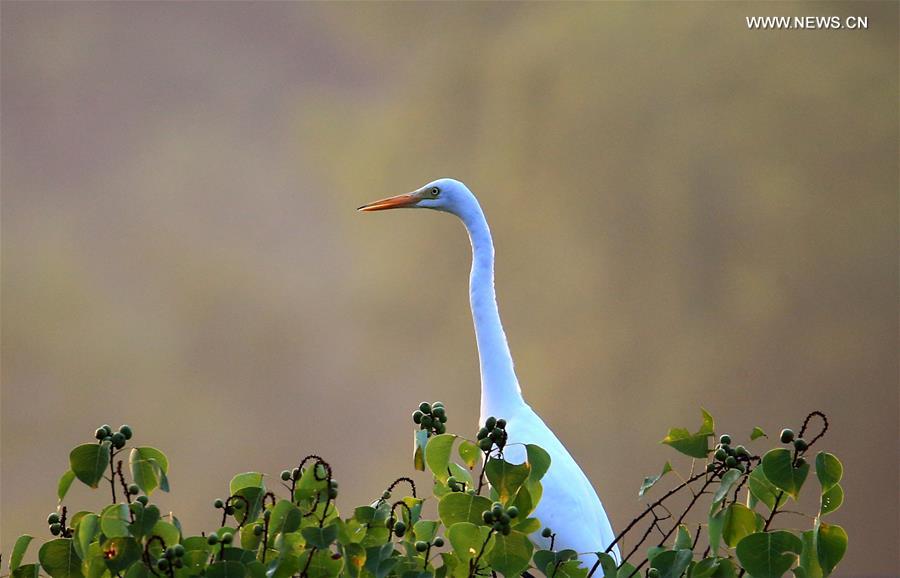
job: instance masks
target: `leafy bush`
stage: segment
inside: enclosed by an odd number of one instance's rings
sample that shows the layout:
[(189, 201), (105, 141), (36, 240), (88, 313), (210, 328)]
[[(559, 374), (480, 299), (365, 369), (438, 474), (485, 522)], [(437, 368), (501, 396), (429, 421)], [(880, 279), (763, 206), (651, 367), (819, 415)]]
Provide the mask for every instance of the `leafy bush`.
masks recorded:
[[(538, 446), (526, 445), (527, 462), (513, 465), (502, 458), (507, 439), (505, 420), (490, 418), (473, 440), (446, 432), (447, 410), (438, 402), (421, 404), (412, 417), (416, 424), (414, 466), (433, 473), (438, 519), (426, 517), (414, 481), (404, 476), (394, 481), (369, 505), (358, 506), (342, 518), (335, 503), (340, 490), (330, 465), (318, 455), (307, 456), (273, 483), (262, 472), (239, 473), (229, 484), (228, 497), (212, 502), (222, 518), (217, 529), (197, 535), (185, 532), (175, 515), (163, 515), (150, 498), (156, 491), (169, 492), (167, 457), (156, 448), (130, 447), (127, 474), (121, 458), (134, 433), (125, 425), (115, 432), (106, 424), (95, 431), (95, 442), (77, 446), (70, 454), (70, 467), (58, 481), (59, 507), (46, 519), (53, 538), (40, 546), (36, 563), (21, 564), (33, 537), (24, 534), (16, 541), (9, 562), (11, 578), (38, 578), (42, 573), (54, 578), (329, 578), (468, 578), (501, 574), (508, 577), (541, 573), (554, 578), (627, 577), (689, 578), (780, 577), (790, 570), (799, 578), (821, 578), (830, 574), (843, 556), (848, 542), (845, 530), (822, 520), (842, 505), (841, 462), (831, 454), (819, 451), (813, 459), (820, 488), (819, 508), (808, 530), (773, 529), (773, 521), (790, 499), (797, 499), (811, 468), (806, 456), (828, 427), (823, 413), (809, 414), (797, 435), (787, 428), (781, 433), (779, 446), (760, 456), (723, 434), (713, 449), (714, 419), (704, 410), (701, 428), (694, 434), (683, 428), (672, 428), (662, 442), (693, 459), (690, 474), (646, 507), (615, 539), (625, 556), (618, 563), (609, 552), (598, 552), (592, 568), (582, 567), (574, 550), (554, 550), (555, 533), (531, 516), (551, 457)], [(98, 512), (80, 511), (71, 515), (63, 500), (75, 479), (93, 488), (108, 485), (113, 502)], [(645, 478), (639, 490), (641, 498), (674, 469), (668, 461), (658, 475)], [(700, 523), (687, 520), (699, 501), (709, 502), (708, 513)], [(822, 419), (822, 431), (807, 441), (804, 436), (813, 417)], [(550, 541), (550, 549), (538, 549), (529, 537), (538, 533)], [(748, 445), (768, 437), (760, 428), (753, 428)], [(683, 496), (691, 495), (675, 515), (669, 505)], [(655, 532), (661, 539), (632, 561)], [(626, 537), (635, 543), (625, 550)]]

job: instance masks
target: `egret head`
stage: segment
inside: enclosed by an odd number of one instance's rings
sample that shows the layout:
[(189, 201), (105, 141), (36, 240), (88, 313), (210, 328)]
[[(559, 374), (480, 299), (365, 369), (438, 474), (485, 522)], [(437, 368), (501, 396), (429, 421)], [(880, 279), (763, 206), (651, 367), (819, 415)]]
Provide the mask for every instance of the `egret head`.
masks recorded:
[(374, 211), (401, 208), (423, 208), (447, 212), (462, 216), (466, 209), (473, 206), (477, 206), (477, 201), (466, 185), (459, 181), (447, 178), (442, 178), (429, 183), (412, 192), (382, 199), (359, 207), (358, 211)]

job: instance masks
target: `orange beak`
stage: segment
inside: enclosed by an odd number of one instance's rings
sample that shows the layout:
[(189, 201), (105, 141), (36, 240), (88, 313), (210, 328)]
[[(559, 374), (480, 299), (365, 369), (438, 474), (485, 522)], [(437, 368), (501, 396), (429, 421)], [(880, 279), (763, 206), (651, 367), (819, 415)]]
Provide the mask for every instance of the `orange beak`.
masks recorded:
[(414, 205), (420, 200), (419, 196), (412, 193), (407, 193), (379, 200), (362, 206), (357, 209), (359, 211), (375, 211), (399, 208), (410, 207)]

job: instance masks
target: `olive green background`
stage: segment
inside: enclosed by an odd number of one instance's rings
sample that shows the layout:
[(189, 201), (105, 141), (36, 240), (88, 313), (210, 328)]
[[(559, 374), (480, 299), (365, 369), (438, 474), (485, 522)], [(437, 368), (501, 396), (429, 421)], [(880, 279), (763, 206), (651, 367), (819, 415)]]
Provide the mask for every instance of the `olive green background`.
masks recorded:
[[(154, 497), (195, 532), (216, 526), (212, 500), (225, 494), (230, 475), (252, 468), (275, 474), (310, 452), (320, 453), (333, 463), (345, 508), (375, 497), (390, 479), (411, 472), (411, 411), (421, 399), (446, 402), (452, 431), (475, 432), (478, 403), (478, 370), (467, 300), (468, 244), (462, 229), (451, 217), (424, 211), (358, 215), (355, 206), (448, 175), (465, 181), (480, 197), (496, 237), (498, 298), (525, 395), (586, 469), (618, 529), (638, 513), (637, 487), (671, 457), (683, 471), (690, 466), (659, 442), (670, 425), (698, 426), (703, 405), (734, 438), (744, 438), (756, 424), (773, 434), (817, 408), (828, 413), (833, 427), (823, 444), (846, 464), (846, 503), (831, 519), (847, 528), (852, 542), (839, 576), (897, 576), (898, 572), (897, 379), (898, 3), (672, 3), (400, 4), (2, 2), (2, 546), (7, 550), (20, 531), (42, 535), (68, 451), (104, 422), (134, 425), (137, 442), (163, 448), (170, 457), (173, 494)], [(743, 17), (751, 15), (858, 15), (870, 18), (866, 31), (749, 31)], [(76, 488), (68, 503), (98, 506), (108, 494)], [(784, 515), (781, 524), (810, 522)]]

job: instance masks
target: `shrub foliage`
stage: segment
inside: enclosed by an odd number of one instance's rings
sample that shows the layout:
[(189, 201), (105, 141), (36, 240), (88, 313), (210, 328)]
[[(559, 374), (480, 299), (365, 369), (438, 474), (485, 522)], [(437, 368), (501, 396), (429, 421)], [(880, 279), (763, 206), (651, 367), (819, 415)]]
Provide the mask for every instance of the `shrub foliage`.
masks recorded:
[[(219, 526), (198, 534), (185, 531), (176, 516), (167, 514), (152, 500), (169, 491), (169, 461), (159, 449), (131, 444), (132, 428), (98, 427), (94, 442), (76, 446), (58, 485), (58, 508), (46, 518), (51, 537), (37, 548), (37, 561), (24, 563), (33, 537), (25, 534), (17, 540), (8, 559), (10, 578), (309, 578), (465, 578), (543, 574), (553, 578), (628, 577), (679, 578), (781, 577), (790, 571), (799, 578), (823, 578), (832, 573), (846, 551), (848, 537), (842, 527), (825, 521), (843, 502), (841, 461), (823, 450), (811, 456), (810, 448), (827, 432), (828, 422), (820, 411), (808, 415), (797, 434), (785, 428), (773, 448), (759, 455), (749, 448), (768, 440), (762, 429), (754, 428), (744, 445), (734, 443), (728, 434), (716, 438), (714, 420), (705, 410), (699, 431), (673, 427), (661, 442), (691, 458), (689, 474), (680, 475), (668, 461), (658, 474), (644, 478), (637, 496), (649, 502), (615, 539), (624, 559), (614, 559), (611, 544), (590, 567), (583, 566), (576, 551), (554, 548), (555, 533), (531, 515), (541, 496), (541, 479), (550, 466), (550, 456), (538, 446), (527, 445), (525, 463), (509, 463), (503, 458), (507, 440), (504, 419), (490, 418), (473, 439), (447, 432), (447, 410), (438, 402), (421, 404), (416, 413), (414, 467), (434, 475), (431, 496), (421, 497), (412, 478), (399, 477), (368, 504), (341, 512), (335, 503), (340, 490), (329, 463), (317, 455), (308, 456), (273, 480), (260, 472), (239, 473), (229, 482), (227, 498), (213, 500)], [(111, 503), (97, 512), (72, 510), (66, 503), (67, 492), (75, 481), (110, 493)], [(818, 482), (819, 510), (810, 516), (793, 510), (813, 468)], [(776, 526), (776, 514), (795, 513), (789, 521), (809, 521), (806, 528)], [(655, 488), (662, 480), (677, 476), (680, 482), (664, 492)], [(426, 499), (436, 503), (436, 519), (424, 514)], [(549, 548), (539, 548), (531, 537), (541, 535)], [(813, 420), (820, 431), (806, 438)]]

